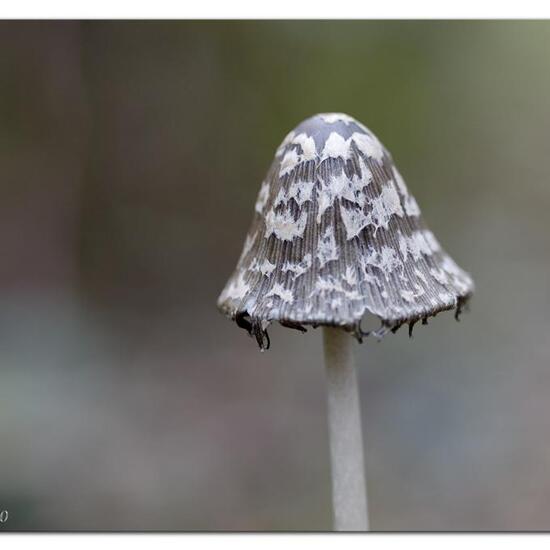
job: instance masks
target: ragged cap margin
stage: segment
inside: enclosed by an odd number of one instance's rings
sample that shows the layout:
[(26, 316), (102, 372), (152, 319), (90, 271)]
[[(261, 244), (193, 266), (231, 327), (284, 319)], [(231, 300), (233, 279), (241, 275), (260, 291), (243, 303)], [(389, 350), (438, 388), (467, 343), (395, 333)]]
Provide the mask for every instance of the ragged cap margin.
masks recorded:
[[(454, 318), (458, 322), (462, 313), (469, 309), (469, 301), (474, 291), (467, 295), (458, 297), (455, 303), (410, 318), (395, 320), (386, 320), (376, 315), (380, 322), (380, 327), (374, 330), (366, 331), (361, 328), (362, 318), (352, 324), (339, 324), (322, 321), (304, 321), (297, 323), (289, 319), (274, 319), (268, 321), (251, 317), (247, 311), (231, 311), (222, 305), (218, 306), (221, 312), (236, 323), (239, 327), (244, 329), (251, 337), (255, 338), (261, 351), (265, 351), (270, 348), (270, 340), (267, 328), (274, 322), (278, 322), (281, 326), (299, 331), (303, 333), (307, 332), (307, 325), (315, 329), (321, 326), (328, 326), (344, 330), (354, 337), (359, 343), (363, 343), (364, 338), (371, 336), (379, 341), (385, 336), (390, 333), (394, 334), (405, 325), (408, 325), (408, 335), (412, 339), (414, 326), (419, 322), (423, 325), (427, 325), (429, 318), (435, 317), (439, 313), (446, 311), (455, 310)], [(369, 312), (366, 306), (365, 313)]]

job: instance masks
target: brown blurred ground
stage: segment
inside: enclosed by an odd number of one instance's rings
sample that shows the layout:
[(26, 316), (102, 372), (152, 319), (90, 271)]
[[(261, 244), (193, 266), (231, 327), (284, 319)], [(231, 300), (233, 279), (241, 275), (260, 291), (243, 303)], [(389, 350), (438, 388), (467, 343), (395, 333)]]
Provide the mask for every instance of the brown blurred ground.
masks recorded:
[(458, 325), (445, 313), (407, 339), (405, 332), (358, 347), (372, 528), (376, 530), (550, 530), (550, 245), (550, 167), (548, 156), (550, 117), (550, 22), (359, 22), (6, 22), (0, 24), (0, 426), (0, 507), (11, 514), (0, 530), (150, 530), (330, 530), (330, 490), (323, 368), (318, 330), (303, 335), (274, 326), (271, 351), (261, 355), (252, 341), (216, 311), (215, 301), (240, 252), (260, 182), (283, 135), (314, 112), (345, 111), (367, 124), (391, 151), (434, 232), (459, 263), (473, 274), (478, 287), (471, 311)]

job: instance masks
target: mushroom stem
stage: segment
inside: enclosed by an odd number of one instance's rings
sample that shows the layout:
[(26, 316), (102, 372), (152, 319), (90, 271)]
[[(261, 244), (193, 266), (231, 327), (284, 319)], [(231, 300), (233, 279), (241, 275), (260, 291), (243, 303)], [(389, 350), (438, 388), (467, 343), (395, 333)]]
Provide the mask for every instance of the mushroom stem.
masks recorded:
[(330, 327), (323, 327), (324, 352), (327, 375), (328, 403), (328, 419), (331, 456), (334, 527), (335, 531), (368, 531), (367, 503), (358, 384), (352, 349), (352, 338), (342, 329)]

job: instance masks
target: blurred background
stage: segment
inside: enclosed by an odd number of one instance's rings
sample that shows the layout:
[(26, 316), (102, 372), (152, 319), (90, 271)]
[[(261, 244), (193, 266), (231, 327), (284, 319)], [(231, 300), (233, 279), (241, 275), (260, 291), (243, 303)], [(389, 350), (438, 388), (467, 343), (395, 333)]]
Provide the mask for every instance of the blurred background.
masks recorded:
[(273, 325), (270, 351), (261, 355), (254, 341), (216, 310), (216, 300), (241, 251), (261, 181), (282, 138), (300, 121), (317, 112), (347, 112), (369, 126), (390, 150), (433, 231), (455, 260), (473, 275), (478, 289), (468, 314), (457, 324), (450, 313), (443, 313), (408, 339), (405, 331), (355, 347), (359, 364), (371, 523), (373, 530), (550, 530), (550, 166), (548, 150), (550, 121), (550, 22), (341, 21), (295, 22), (1, 22), (0, 28), (0, 508), (10, 512), (0, 530), (331, 530), (330, 474), (320, 330), (300, 333)]

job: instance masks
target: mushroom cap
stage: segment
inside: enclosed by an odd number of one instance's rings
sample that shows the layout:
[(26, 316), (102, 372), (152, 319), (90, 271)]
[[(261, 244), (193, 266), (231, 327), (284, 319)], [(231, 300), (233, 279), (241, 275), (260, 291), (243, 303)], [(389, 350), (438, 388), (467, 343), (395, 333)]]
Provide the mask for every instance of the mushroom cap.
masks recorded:
[(367, 311), (381, 319), (381, 329), (374, 332), (378, 337), (407, 323), (411, 326), (419, 319), (425, 320), (441, 311), (457, 308), (457, 315), (462, 305), (473, 292), (473, 281), (442, 248), (423, 220), (418, 206), (394, 164), (392, 157), (372, 132), (350, 116), (338, 113), (317, 114), (304, 121), (288, 134), (276, 152), (273, 162), (262, 184), (255, 206), (255, 214), (236, 268), (218, 299), (218, 308), (257, 339), (262, 350), (270, 345), (266, 328), (273, 321), (302, 330), (304, 325), (341, 327), (362, 337), (360, 321)]

